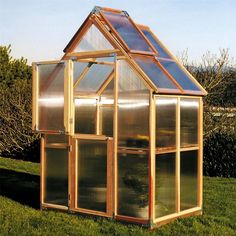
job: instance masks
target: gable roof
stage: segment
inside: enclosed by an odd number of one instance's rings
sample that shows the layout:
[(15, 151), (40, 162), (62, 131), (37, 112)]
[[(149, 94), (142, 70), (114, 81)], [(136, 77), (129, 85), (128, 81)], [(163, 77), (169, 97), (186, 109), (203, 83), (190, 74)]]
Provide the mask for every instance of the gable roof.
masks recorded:
[[(72, 54), (78, 45), (83, 39), (93, 25), (95, 30), (103, 34), (107, 41), (106, 45), (110, 45), (110, 48), (114, 47), (119, 55), (124, 55), (126, 58), (134, 67), (141, 76), (150, 86), (157, 93), (168, 93), (188, 95), (206, 95), (207, 93), (201, 85), (197, 81), (178, 61), (155, 35), (148, 26), (138, 25), (134, 22), (126, 11), (117, 10), (108, 8), (94, 7), (94, 8), (70, 41), (64, 49), (65, 57)], [(93, 42), (94, 37), (86, 36)]]

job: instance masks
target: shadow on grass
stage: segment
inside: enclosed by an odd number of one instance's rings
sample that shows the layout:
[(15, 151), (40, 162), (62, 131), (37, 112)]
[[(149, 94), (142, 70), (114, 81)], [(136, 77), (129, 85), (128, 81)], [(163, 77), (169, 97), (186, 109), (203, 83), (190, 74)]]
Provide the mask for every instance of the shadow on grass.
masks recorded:
[(39, 176), (26, 173), (23, 173), (10, 170), (2, 169), (0, 167), (0, 195), (7, 197), (24, 205), (27, 205), (36, 209), (39, 209), (40, 205), (40, 200), (39, 202), (40, 194), (40, 178)]

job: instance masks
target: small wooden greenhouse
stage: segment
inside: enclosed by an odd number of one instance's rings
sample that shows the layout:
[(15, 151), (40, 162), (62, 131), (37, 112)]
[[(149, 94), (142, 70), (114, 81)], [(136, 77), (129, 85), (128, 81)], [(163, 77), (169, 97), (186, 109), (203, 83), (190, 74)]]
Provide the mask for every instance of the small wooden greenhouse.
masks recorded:
[(95, 7), (66, 47), (62, 60), (33, 63), (33, 111), (32, 130), (42, 134), (41, 143), (41, 207), (115, 218), (119, 220), (139, 223), (153, 228), (179, 217), (201, 214), (202, 210), (202, 97), (207, 93), (193, 77), (174, 57), (147, 26), (137, 25), (126, 11)]

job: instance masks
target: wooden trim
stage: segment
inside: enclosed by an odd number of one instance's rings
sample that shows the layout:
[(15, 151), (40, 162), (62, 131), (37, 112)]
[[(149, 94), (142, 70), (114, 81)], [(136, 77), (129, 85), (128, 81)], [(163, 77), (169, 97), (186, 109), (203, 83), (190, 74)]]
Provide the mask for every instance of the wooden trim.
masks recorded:
[(199, 146), (197, 145), (198, 146), (190, 147), (182, 147), (184, 148), (180, 147), (180, 152), (188, 151), (199, 150)]
[(38, 76), (38, 72), (36, 63), (32, 63), (32, 130), (35, 131), (37, 130), (38, 124), (38, 101), (39, 87)]
[(92, 210), (81, 208), (77, 208), (76, 206), (76, 208), (72, 210), (75, 212), (76, 212), (80, 213), (93, 215), (107, 217), (112, 217), (110, 216), (105, 212), (103, 212)]
[(41, 208), (44, 202), (45, 188), (45, 181), (44, 183), (45, 175), (45, 168), (44, 170), (45, 166), (45, 138), (43, 137), (41, 137), (40, 142), (40, 202)]
[(67, 211), (68, 209), (68, 207), (60, 205), (55, 204), (43, 203), (42, 206), (44, 208), (49, 208), (54, 209), (63, 210)]
[(135, 223), (147, 225), (149, 222), (149, 220), (147, 219), (133, 217), (120, 215), (116, 215), (115, 218), (117, 220), (130, 222)]
[(81, 52), (67, 53), (66, 56), (69, 57), (76, 57), (77, 59), (92, 58), (111, 56), (113, 56), (114, 53), (118, 53), (120, 51), (117, 49), (113, 49), (109, 50), (101, 50), (93, 51)]
[(148, 151), (133, 149), (122, 149), (118, 148), (117, 153), (126, 154), (138, 154), (136, 155), (141, 154), (148, 154)]
[(67, 144), (59, 143), (49, 143), (51, 144), (46, 144), (45, 147), (46, 148), (63, 149), (67, 149), (68, 147), (68, 145)]
[(155, 154), (159, 155), (160, 154), (172, 153), (176, 153), (177, 150), (176, 147), (172, 147), (174, 148), (156, 148)]
[(176, 212), (179, 213), (180, 211), (180, 187), (181, 189), (180, 182), (180, 122), (181, 118), (180, 107), (180, 99), (181, 98), (177, 97), (176, 112), (176, 150), (176, 170), (175, 168), (176, 174), (176, 184), (175, 182), (176, 188)]
[(71, 93), (70, 89), (71, 79), (71, 65), (70, 60), (66, 62), (64, 73), (64, 123), (65, 131), (66, 133), (70, 133), (71, 129), (70, 128), (70, 120), (71, 116), (70, 112), (71, 102)]
[(52, 60), (50, 61), (41, 61), (35, 62), (33, 63), (37, 65), (35, 66), (41, 65), (56, 64), (64, 63), (64, 61), (62, 60)]
[(70, 100), (69, 98), (70, 102), (70, 116), (69, 121), (70, 129), (69, 133), (70, 135), (74, 135), (75, 121), (75, 112), (74, 95), (74, 89), (73, 85), (74, 73), (73, 75), (74, 68), (74, 64), (71, 60), (69, 61), (70, 67), (70, 84), (69, 88), (70, 94)]
[(132, 54), (136, 54), (141, 55), (139, 54), (146, 56), (144, 55), (149, 56), (155, 56), (155, 53), (154, 52), (146, 51), (135, 50), (131, 50), (128, 52)]
[(95, 121), (96, 125), (95, 129), (96, 131), (96, 135), (101, 135), (101, 126), (102, 122), (100, 122), (100, 116), (102, 117), (100, 113), (100, 104), (97, 100), (96, 109), (96, 119)]
[(87, 59), (80, 59), (76, 60), (77, 62), (86, 63), (98, 64), (101, 65), (99, 64), (103, 65), (114, 66), (114, 63), (113, 62), (99, 61), (94, 61), (94, 58), (87, 58), (89, 59), (85, 58)]
[(72, 137), (72, 138), (77, 139), (81, 139), (96, 140), (107, 140), (108, 138), (107, 136), (103, 135), (87, 134), (74, 134)]
[(78, 146), (78, 139), (74, 139), (74, 137), (72, 137), (74, 141), (73, 144), (74, 144), (75, 156), (74, 155), (75, 159), (75, 193), (74, 198), (75, 198), (74, 203), (74, 207), (73, 211), (74, 210), (77, 208), (78, 198), (78, 174), (79, 176), (78, 169), (78, 157), (79, 153)]
[(76, 193), (75, 195), (76, 185), (76, 180), (77, 182), (76, 175), (76, 156), (75, 158), (76, 152), (76, 144), (75, 139), (73, 139), (70, 135), (69, 140), (69, 144), (72, 148), (70, 152), (70, 168), (69, 176), (70, 186), (69, 190), (70, 198), (69, 207), (70, 209), (74, 209), (75, 208), (75, 204), (76, 198), (75, 199)]

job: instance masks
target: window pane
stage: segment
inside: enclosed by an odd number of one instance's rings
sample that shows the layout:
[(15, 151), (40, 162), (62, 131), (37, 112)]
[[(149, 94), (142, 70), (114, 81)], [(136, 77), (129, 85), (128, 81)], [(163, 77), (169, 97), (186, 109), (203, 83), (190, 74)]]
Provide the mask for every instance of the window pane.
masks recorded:
[(163, 98), (157, 97), (156, 100), (156, 147), (160, 148), (169, 147), (175, 147), (176, 145), (176, 109), (177, 99), (175, 98), (166, 98), (168, 97)]
[(112, 137), (113, 135), (113, 109), (114, 111), (113, 107), (107, 107), (101, 106), (100, 109), (102, 120), (102, 125), (101, 123), (102, 129), (102, 134), (107, 136)]
[(68, 136), (67, 136), (63, 134), (53, 135), (55, 134), (46, 134), (45, 137), (45, 142), (48, 144), (67, 144), (68, 142)]
[(65, 149), (46, 148), (45, 155), (45, 195), (44, 202), (47, 203), (68, 206), (68, 153), (66, 149)]
[(198, 144), (198, 118), (199, 104), (199, 100), (197, 99), (185, 99), (181, 98), (180, 101), (180, 137), (181, 147), (192, 146), (197, 146)]
[(156, 218), (159, 217), (167, 215), (176, 212), (176, 184), (175, 168), (176, 154), (174, 153), (167, 153), (169, 154), (164, 154), (156, 155), (156, 189), (155, 210)]
[(162, 70), (154, 61), (153, 58), (147, 57), (143, 57), (133, 56), (135, 61), (137, 62), (137, 63), (150, 79), (157, 87), (157, 88), (172, 89), (177, 89), (177, 87), (175, 85)]
[(180, 157), (180, 207), (180, 211), (185, 210), (197, 206), (197, 194), (198, 184), (197, 180), (198, 164), (198, 151), (188, 151), (184, 152), (181, 152)]
[(82, 38), (82, 39), (73, 51), (76, 52), (90, 51), (101, 50), (110, 50), (114, 49), (113, 47), (100, 31), (99, 31), (95, 25), (92, 25), (85, 34)]
[(93, 64), (90, 68), (89, 70), (83, 78), (75, 89), (76, 92), (82, 92), (80, 93), (86, 92), (84, 93), (91, 92), (97, 92), (97, 91), (108, 77), (112, 71), (113, 69), (113, 67), (112, 66), (97, 64)]
[(158, 53), (158, 57), (167, 58), (171, 59), (169, 58), (171, 58), (169, 55), (156, 39), (155, 39), (150, 31), (146, 29), (142, 29), (142, 31), (144, 34), (148, 39), (157, 51)]
[(145, 39), (141, 36), (140, 32), (136, 29), (127, 16), (121, 13), (115, 13), (107, 12), (103, 11), (104, 15), (119, 34), (131, 50), (144, 51), (146, 51), (153, 52), (153, 51), (149, 46)]
[(117, 210), (119, 215), (122, 215), (135, 217), (148, 218), (148, 155), (119, 154), (118, 157), (118, 208)]
[(191, 79), (188, 76), (175, 62), (171, 61), (167, 61), (159, 60), (160, 62), (164, 67), (176, 81), (184, 90), (186, 90), (201, 91), (195, 83), (193, 83)]
[(64, 131), (64, 74), (64, 70), (65, 66), (63, 62), (58, 64), (38, 65), (39, 89), (38, 107), (39, 115), (39, 120), (38, 129), (43, 130)]
[(118, 116), (118, 146), (135, 147), (148, 147), (149, 141), (149, 90), (145, 87), (140, 78), (136, 76), (132, 70), (125, 61), (119, 61), (118, 68), (119, 81)]
[(78, 171), (78, 196), (77, 207), (82, 208), (99, 211), (106, 212), (106, 203), (107, 181), (107, 145), (106, 141), (90, 140), (78, 140), (78, 161), (77, 165)]
[(95, 99), (75, 99), (75, 133), (90, 134), (95, 134), (96, 132), (96, 116), (97, 104), (97, 100)]

